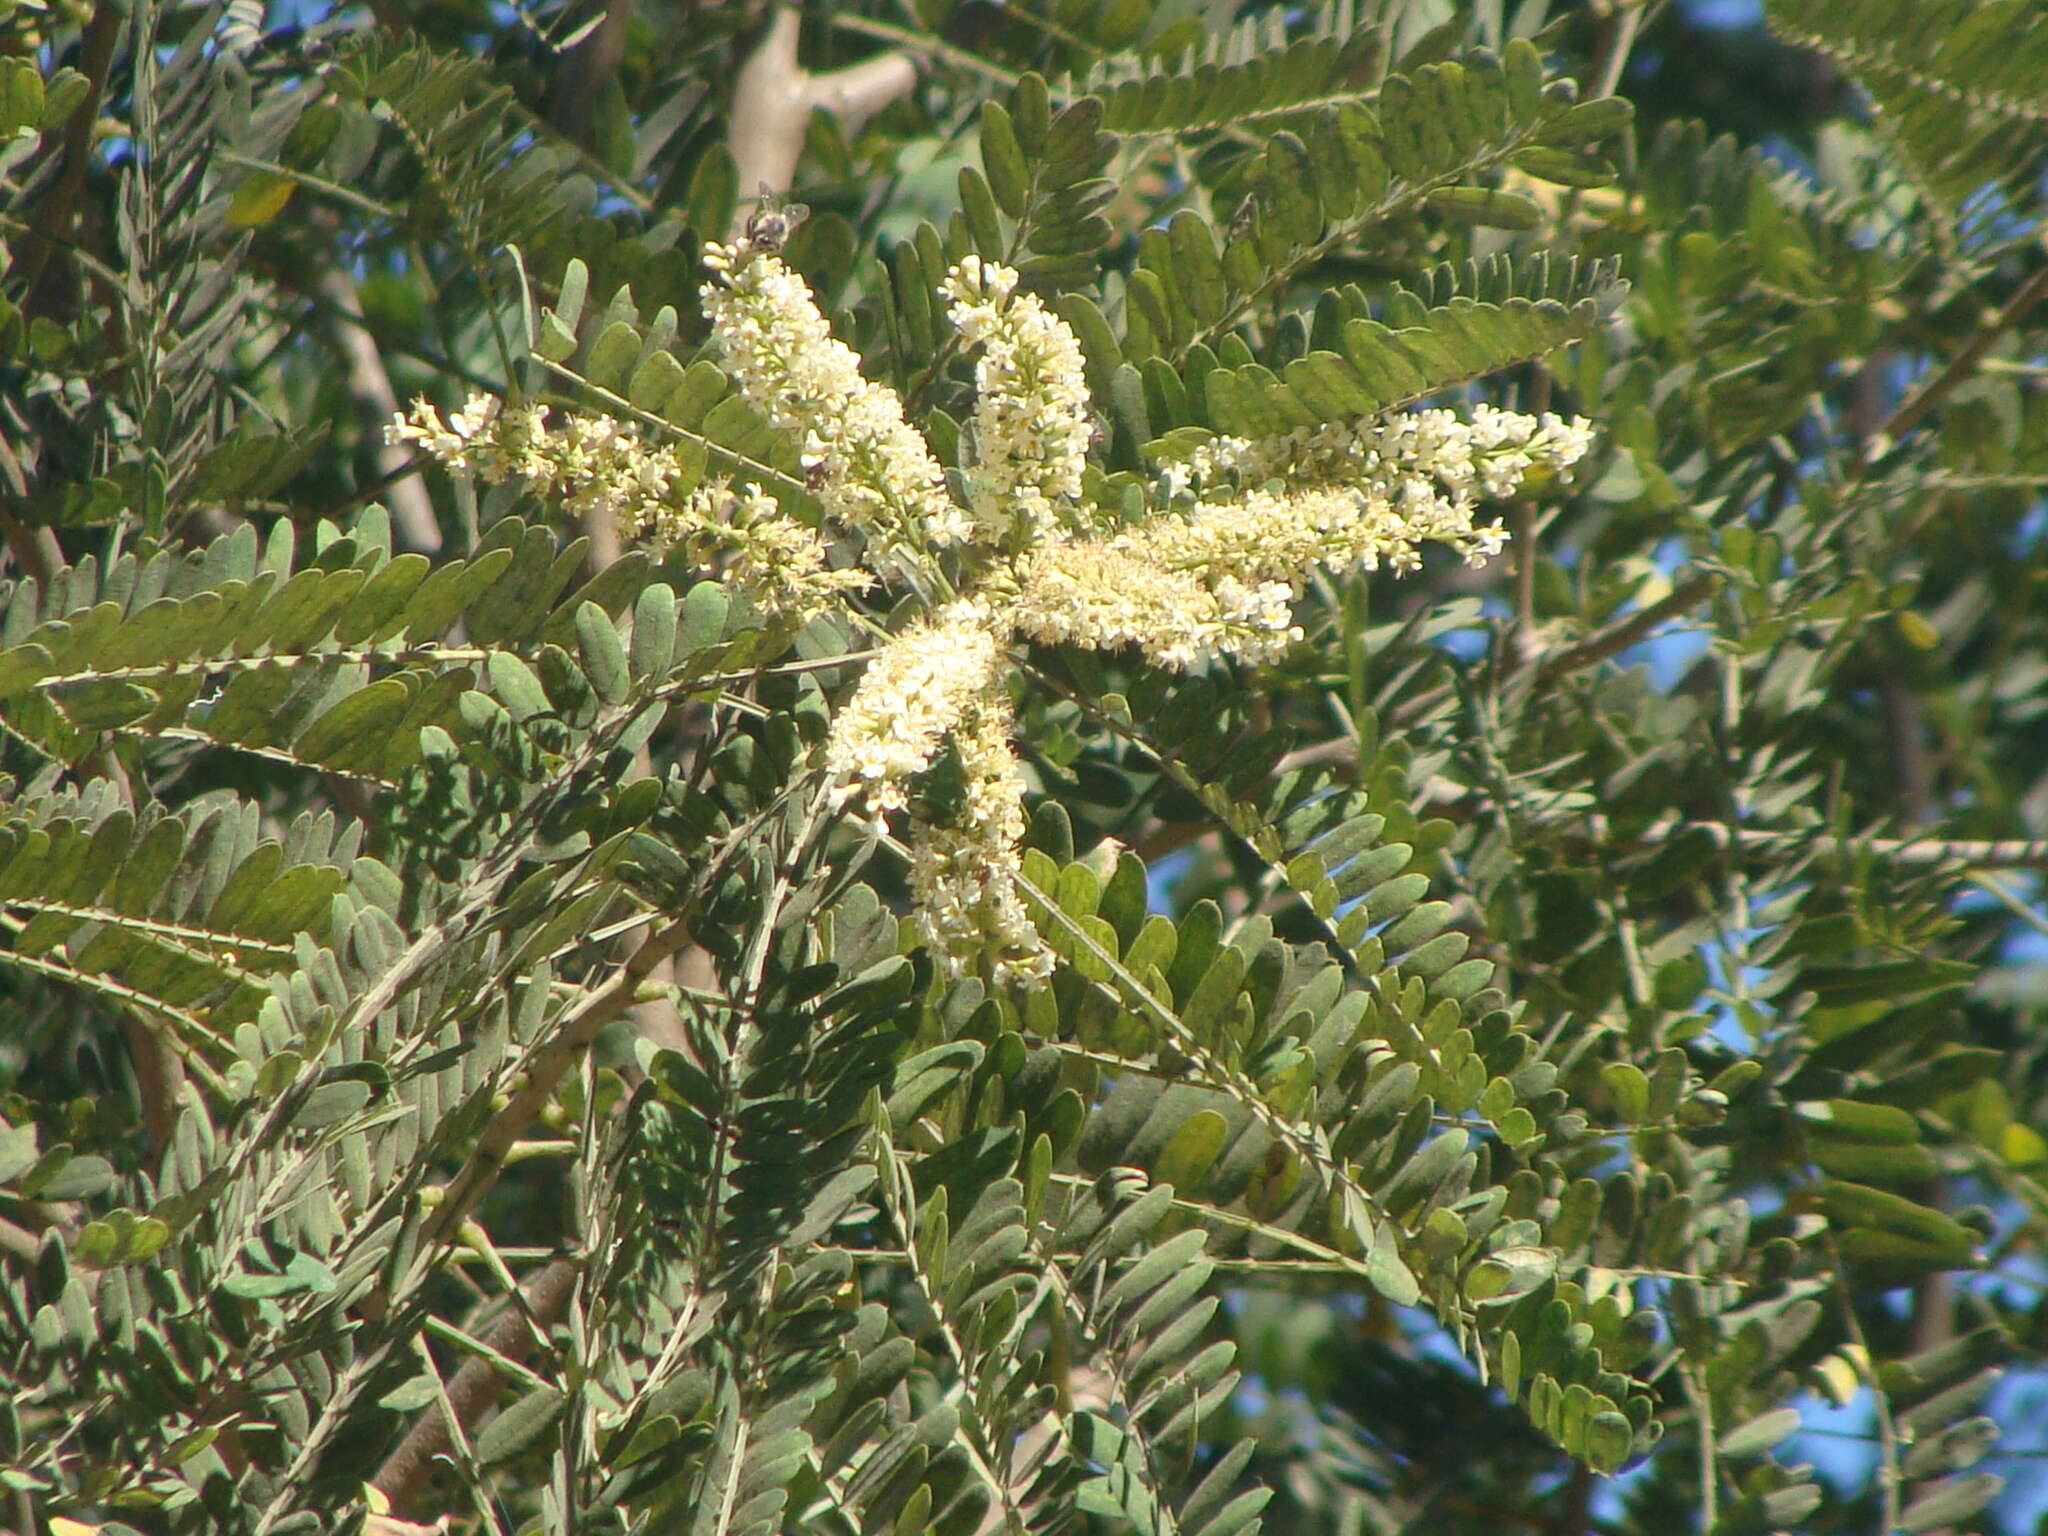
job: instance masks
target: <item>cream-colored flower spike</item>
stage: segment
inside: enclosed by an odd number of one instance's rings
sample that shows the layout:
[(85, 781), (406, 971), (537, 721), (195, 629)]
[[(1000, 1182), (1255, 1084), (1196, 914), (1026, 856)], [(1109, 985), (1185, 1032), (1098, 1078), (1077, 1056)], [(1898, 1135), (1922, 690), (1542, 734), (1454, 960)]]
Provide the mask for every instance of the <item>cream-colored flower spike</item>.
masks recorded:
[(1077, 338), (1036, 296), (1016, 294), (1017, 272), (971, 255), (952, 268), (939, 291), (952, 302), (947, 313), (968, 346), (979, 346), (969, 494), (980, 538), (1011, 551), (1054, 537), (1077, 521), (1088, 449), (1094, 434), (1083, 354)]
[(708, 245), (704, 261), (716, 277), (700, 289), (715, 344), (741, 393), (778, 428), (794, 436), (830, 519), (873, 536), (908, 541), (914, 548), (955, 544), (967, 538), (972, 527), (947, 494), (944, 475), (923, 439), (907, 421), (895, 391), (861, 376), (858, 354), (834, 337), (805, 282), (763, 243), (750, 237), (730, 245)]
[(1216, 438), (1170, 469), (1168, 481), (1190, 500), (1111, 537), (1090, 541), (1048, 541), (1019, 563), (1013, 627), (1028, 638), (1108, 649), (1135, 646), (1160, 665), (1184, 669), (1213, 654), (1269, 660), (1300, 636), (1288, 617), (1305, 581), (1316, 568), (1417, 569), (1423, 543), (1443, 543), (1477, 565), (1499, 552), (1507, 537), (1500, 522), (1476, 523), (1479, 498), (1511, 495), (1535, 467), (1561, 473), (1582, 457), (1590, 443), (1589, 423), (1500, 411), (1481, 404), (1468, 424), (1444, 409), (1300, 430), (1262, 440)]
[(986, 954), (1002, 979), (1034, 983), (1050, 975), (1051, 958), (1028, 921), (1017, 891), (1024, 824), (1022, 775), (1009, 741), (1013, 715), (1005, 684), (999, 616), (986, 605), (972, 600), (954, 604), (931, 621), (917, 622), (882, 649), (831, 726), (825, 764), (842, 804), (862, 798), (875, 816), (915, 808), (910, 846), (911, 882), (920, 930), (935, 955), (949, 970), (965, 970)]
[(1010, 740), (1015, 725), (1010, 700), (999, 676), (986, 691), (973, 698), (948, 737), (956, 782), (914, 822), (910, 844), (910, 881), (920, 932), (943, 969), (961, 974), (986, 958), (995, 980), (1037, 987), (1052, 976), (1053, 958), (1032, 924), (1021, 899), (1021, 842), (1025, 828), (1023, 777)]
[(558, 429), (550, 426), (545, 404), (504, 405), (493, 396), (476, 393), (447, 421), (423, 398), (385, 427), (387, 443), (413, 443), (450, 470), (493, 484), (518, 479), (537, 494), (556, 498), (572, 518), (603, 517), (625, 538), (643, 538), (660, 548), (683, 547), (705, 562), (724, 554), (729, 579), (765, 611), (801, 624), (872, 584), (866, 570), (829, 568), (825, 543), (818, 530), (783, 513), (774, 499), (754, 486), (736, 489), (723, 477), (682, 489), (691, 479), (672, 447), (646, 444), (634, 426), (605, 416), (574, 415)]
[(826, 770), (840, 786), (838, 797), (842, 805), (862, 794), (878, 813), (905, 809), (911, 781), (929, 769), (950, 732), (955, 730), (970, 705), (997, 685), (1002, 663), (1001, 646), (991, 612), (983, 605), (965, 602), (910, 627), (887, 644), (870, 663), (854, 693), (833, 721), (827, 751)]

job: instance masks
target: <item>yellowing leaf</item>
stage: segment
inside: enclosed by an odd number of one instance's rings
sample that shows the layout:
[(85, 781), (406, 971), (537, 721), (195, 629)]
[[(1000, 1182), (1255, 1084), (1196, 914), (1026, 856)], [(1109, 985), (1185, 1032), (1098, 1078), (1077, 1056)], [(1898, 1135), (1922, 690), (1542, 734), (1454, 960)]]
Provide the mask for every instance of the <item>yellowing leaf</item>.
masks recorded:
[(226, 218), (229, 225), (238, 228), (253, 228), (262, 226), (277, 216), (289, 202), (295, 189), (295, 183), (289, 178), (271, 173), (260, 173), (249, 177), (239, 184), (232, 196)]
[(1840, 1354), (1834, 1354), (1821, 1361), (1815, 1369), (1821, 1389), (1836, 1407), (1845, 1406), (1855, 1398), (1863, 1383), (1862, 1375), (1854, 1363)]
[(2005, 1126), (2000, 1134), (1998, 1148), (2003, 1158), (2014, 1167), (2028, 1167), (2048, 1161), (2048, 1141), (2030, 1127), (2019, 1123), (2010, 1123)]
[(1940, 643), (1940, 637), (1928, 621), (1912, 610), (1901, 610), (1894, 614), (1894, 621), (1902, 636), (1918, 650), (1934, 650)]
[(1972, 1089), (1967, 1103), (1966, 1116), (1970, 1133), (1983, 1145), (1994, 1148), (2000, 1147), (2002, 1134), (2013, 1124), (2010, 1101), (2003, 1088), (1996, 1080), (1987, 1078), (1978, 1082)]

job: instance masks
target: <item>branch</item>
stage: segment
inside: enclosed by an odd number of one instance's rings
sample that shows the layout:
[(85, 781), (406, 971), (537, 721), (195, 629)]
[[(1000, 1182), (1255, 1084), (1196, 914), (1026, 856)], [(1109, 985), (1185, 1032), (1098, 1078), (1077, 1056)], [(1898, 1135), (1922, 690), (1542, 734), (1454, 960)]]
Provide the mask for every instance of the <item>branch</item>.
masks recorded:
[[(563, 1314), (582, 1266), (567, 1258), (557, 1258), (530, 1277), (521, 1288), (517, 1299), (482, 1339), (488, 1351), (520, 1364), (545, 1342), (547, 1330)], [(417, 1498), (432, 1469), (433, 1459), (447, 1451), (452, 1441), (447, 1419), (438, 1403), (424, 1411), (397, 1448), (385, 1460), (370, 1482), (389, 1500), (391, 1509), (403, 1512)], [(507, 1378), (489, 1355), (474, 1354), (463, 1363), (447, 1385), (447, 1405), (465, 1431), (470, 1430), (495, 1399)]]
[(330, 266), (322, 273), (315, 287), (328, 302), (329, 335), (346, 362), (348, 392), (376, 446), (374, 463), (385, 480), (385, 491), (403, 548), (433, 554), (442, 548), (443, 539), (425, 485), (410, 454), (402, 445), (383, 443), (382, 429), (401, 409), (376, 341), (369, 331), (355, 281), (341, 266)]
[(1971, 375), (1998, 338), (2013, 328), (2038, 301), (2048, 294), (2048, 265), (2031, 277), (1996, 315), (1974, 334), (1969, 342), (1940, 371), (1901, 402), (1864, 445), (1858, 456), (1858, 468), (1914, 427), (1949, 394)]
[(1720, 584), (1720, 577), (1709, 572), (1691, 577), (1655, 603), (1631, 613), (1609, 627), (1557, 653), (1539, 666), (1538, 677), (1547, 682), (1611, 657), (1645, 639), (1656, 627), (1713, 594)]
[(88, 24), (83, 40), (81, 64), (89, 89), (65, 126), (62, 147), (63, 165), (59, 180), (39, 207), (33, 220), (20, 306), (25, 313), (36, 314), (39, 284), (48, 272), (51, 259), (66, 240), (78, 196), (85, 179), (92, 137), (125, 10), (109, 0), (101, 0)]
[(533, 1052), (513, 1093), (485, 1127), (463, 1168), (445, 1188), (442, 1201), (424, 1227), (417, 1249), (424, 1256), (449, 1240), (496, 1181), (510, 1151), (546, 1105), (560, 1079), (605, 1026), (632, 1005), (642, 983), (689, 941), (689, 923), (678, 919), (646, 939), (612, 978), (561, 1019), (553, 1037)]
[(563, 136), (588, 149), (593, 147), (595, 109), (603, 83), (615, 75), (621, 62), (634, 9), (633, 0), (610, 0), (597, 27), (573, 47), (561, 77), (552, 113)]
[(743, 198), (763, 187), (778, 195), (790, 189), (811, 112), (821, 107), (835, 114), (851, 129), (914, 87), (917, 67), (905, 53), (885, 53), (825, 75), (810, 75), (797, 61), (799, 17), (795, 9), (777, 8), (755, 51), (739, 69), (727, 138), (738, 172), (738, 186)]
[[(1648, 637), (1658, 626), (1708, 597), (1720, 586), (1720, 576), (1703, 572), (1685, 580), (1659, 601), (1634, 611), (1583, 640), (1558, 651), (1535, 667), (1538, 680), (1549, 682), (1612, 657)], [(1275, 774), (1296, 768), (1355, 759), (1357, 742), (1346, 736), (1289, 754), (1276, 765)], [(1454, 690), (1447, 684), (1423, 691), (1389, 712), (1389, 724), (1398, 726), (1420, 718), (1451, 698)]]
[(45, 525), (26, 525), (11, 513), (0, 509), (0, 537), (4, 537), (5, 547), (25, 576), (34, 578), (40, 583), (46, 583), (51, 572), (65, 565), (63, 553), (53, 529)]

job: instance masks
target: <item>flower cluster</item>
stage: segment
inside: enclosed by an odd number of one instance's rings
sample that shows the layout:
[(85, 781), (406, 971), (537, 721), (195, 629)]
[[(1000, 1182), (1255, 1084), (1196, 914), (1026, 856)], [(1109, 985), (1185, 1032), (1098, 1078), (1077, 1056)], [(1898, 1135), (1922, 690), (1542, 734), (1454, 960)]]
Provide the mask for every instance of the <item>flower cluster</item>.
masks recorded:
[(945, 736), (964, 716), (970, 702), (990, 692), (998, 677), (1000, 645), (986, 607), (966, 602), (896, 636), (869, 665), (850, 700), (834, 721), (827, 754), (827, 771), (839, 784), (842, 804), (863, 791), (876, 811), (904, 810), (912, 779), (929, 768)]
[(1428, 481), (1410, 477), (1388, 483), (1253, 490), (1234, 500), (1201, 503), (1186, 515), (1171, 514), (1149, 520), (1122, 540), (1146, 558), (1169, 568), (1204, 572), (1213, 578), (1231, 575), (1242, 581), (1299, 583), (1315, 568), (1412, 571), (1420, 567), (1423, 543), (1441, 543), (1478, 565), (1500, 551), (1507, 534), (1497, 521), (1475, 526), (1471, 506), (1437, 494)]
[(387, 442), (412, 443), (453, 471), (496, 484), (517, 478), (538, 494), (557, 497), (570, 516), (607, 519), (623, 538), (644, 538), (658, 547), (683, 547), (707, 562), (724, 552), (731, 580), (765, 611), (801, 622), (871, 582), (866, 571), (828, 567), (824, 542), (816, 530), (784, 514), (773, 498), (754, 486), (737, 490), (724, 478), (685, 488), (694, 480), (672, 447), (646, 443), (633, 426), (606, 416), (571, 415), (559, 429), (549, 426), (549, 407), (536, 404), (504, 405), (489, 395), (475, 394), (444, 422), (434, 404), (423, 399), (386, 426)]
[(1561, 473), (1582, 457), (1591, 439), (1588, 423), (1502, 411), (1481, 405), (1467, 422), (1448, 410), (1431, 410), (1294, 431), (1262, 439), (1217, 438), (1200, 446), (1169, 474), (1169, 483), (1197, 494), (1191, 505), (1162, 513), (1104, 541), (1045, 542), (1021, 562), (1013, 623), (1029, 637), (1109, 649), (1135, 645), (1157, 664), (1186, 669), (1210, 654), (1269, 660), (1300, 635), (1289, 615), (1303, 583), (1316, 568), (1417, 569), (1425, 542), (1446, 545), (1476, 565), (1498, 553), (1507, 536), (1499, 522), (1477, 523), (1478, 500), (1514, 494), (1532, 470)]
[[(736, 243), (709, 246), (703, 299), (714, 345), (742, 396), (793, 439), (831, 527), (859, 536), (874, 569), (888, 562), (943, 591), (969, 573), (966, 593), (901, 631), (878, 651), (829, 731), (824, 761), (839, 803), (875, 819), (907, 817), (909, 878), (920, 933), (943, 968), (958, 974), (986, 961), (996, 978), (1034, 986), (1050, 975), (1051, 959), (1021, 900), (1024, 777), (1015, 753), (1005, 650), (1018, 639), (1137, 651), (1158, 665), (1185, 670), (1214, 657), (1273, 660), (1300, 638), (1292, 607), (1317, 569), (1416, 570), (1425, 543), (1443, 544), (1476, 565), (1498, 552), (1507, 536), (1499, 521), (1480, 522), (1481, 506), (1568, 471), (1590, 447), (1589, 423), (1475, 406), (1469, 416), (1429, 409), (1324, 425), (1259, 439), (1211, 438), (1164, 465), (1154, 512), (1124, 525), (1086, 505), (1085, 469), (1094, 432), (1082, 350), (1073, 332), (1006, 267), (969, 256), (951, 268), (939, 290), (963, 342), (978, 351), (963, 508), (894, 391), (861, 375), (859, 356), (835, 338), (805, 282), (775, 253), (788, 220), (762, 215)], [(806, 618), (872, 581), (864, 569), (831, 569), (821, 531), (786, 514), (762, 488), (698, 480), (674, 450), (644, 442), (632, 425), (584, 416), (551, 428), (544, 406), (504, 406), (478, 395), (446, 422), (425, 402), (387, 431), (456, 469), (494, 481), (518, 477), (580, 514), (608, 516), (621, 533), (724, 559), (729, 577), (774, 610)], [(972, 544), (967, 561), (932, 561), (932, 550)]]
[(703, 484), (691, 497), (697, 532), (685, 544), (707, 562), (721, 550), (727, 554), (725, 573), (760, 609), (799, 624), (826, 612), (851, 593), (866, 590), (874, 583), (869, 573), (858, 567), (833, 568), (827, 564), (827, 547), (818, 530), (783, 513), (774, 498), (754, 485), (737, 489), (722, 478)]
[(1051, 977), (1052, 956), (1031, 922), (1020, 895), (1021, 842), (1025, 827), (1022, 774), (1009, 740), (1015, 724), (1008, 696), (999, 680), (973, 699), (947, 738), (945, 758), (927, 772), (956, 776), (912, 827), (909, 880), (921, 936), (945, 969), (960, 973), (986, 955), (996, 980), (1035, 987)]
[(953, 267), (939, 290), (951, 303), (947, 313), (964, 341), (983, 350), (976, 366), (973, 470), (968, 479), (969, 497), (982, 538), (1014, 547), (1039, 542), (1073, 521), (1080, 502), (1087, 451), (1094, 434), (1082, 351), (1073, 331), (1035, 296), (1016, 294), (1017, 272), (971, 255)]
[(517, 476), (532, 477), (539, 469), (533, 458), (534, 441), (545, 436), (548, 408), (540, 405), (507, 406), (494, 396), (474, 391), (462, 407), (444, 421), (437, 407), (423, 397), (416, 399), (410, 412), (397, 414), (383, 429), (387, 445), (412, 443), (453, 472), (473, 475), (492, 484)]
[(742, 394), (778, 428), (797, 438), (802, 458), (831, 519), (868, 534), (932, 545), (958, 544), (971, 535), (971, 524), (947, 494), (943, 472), (921, 436), (908, 424), (895, 391), (862, 377), (858, 355), (833, 336), (806, 283), (778, 256), (752, 241), (708, 246), (704, 260), (716, 277), (700, 290), (714, 341)]
[(870, 664), (851, 698), (833, 722), (825, 762), (842, 804), (863, 796), (871, 812), (912, 811), (910, 877), (920, 931), (942, 963), (958, 971), (988, 953), (1000, 978), (1030, 983), (1050, 975), (1050, 958), (1024, 911), (1017, 889), (1024, 818), (1022, 777), (1009, 741), (1013, 715), (1005, 688), (996, 616), (986, 605), (969, 600), (895, 637)]
[(1148, 555), (1132, 537), (1118, 540), (1052, 543), (1038, 548), (1020, 566), (1017, 596), (1008, 616), (1020, 634), (1044, 643), (1070, 643), (1096, 649), (1137, 648), (1158, 665), (1187, 670), (1208, 655), (1235, 654), (1254, 661), (1274, 658), (1301, 635), (1290, 615), (1294, 588), (1283, 581), (1245, 581), (1225, 570), (1212, 577), (1196, 567), (1176, 568)]
[[(1476, 499), (1512, 497), (1533, 468), (1563, 472), (1582, 458), (1593, 440), (1589, 421), (1506, 411), (1481, 403), (1466, 421), (1447, 409), (1422, 410), (1296, 430), (1261, 439), (1217, 438), (1198, 446), (1187, 458), (1185, 473), (1206, 486), (1226, 479), (1251, 488), (1276, 479), (1291, 487), (1352, 486), (1367, 494), (1377, 491), (1432, 527), (1452, 528), (1469, 519)], [(1442, 510), (1426, 513), (1423, 502), (1443, 502)]]

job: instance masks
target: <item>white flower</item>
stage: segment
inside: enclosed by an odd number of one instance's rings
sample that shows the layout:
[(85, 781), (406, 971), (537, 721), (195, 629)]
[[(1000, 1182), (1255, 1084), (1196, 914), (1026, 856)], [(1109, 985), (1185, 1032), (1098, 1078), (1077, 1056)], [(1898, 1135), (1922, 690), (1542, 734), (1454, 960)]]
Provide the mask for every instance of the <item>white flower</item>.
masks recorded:
[(1593, 435), (1585, 418), (1536, 417), (1480, 404), (1474, 407), (1469, 423), (1445, 409), (1405, 412), (1296, 430), (1257, 440), (1215, 437), (1186, 456), (1186, 473), (1212, 490), (1228, 478), (1247, 488), (1275, 479), (1295, 488), (1348, 484), (1365, 491), (1377, 487), (1391, 496), (1397, 484), (1411, 480), (1459, 505), (1481, 495), (1496, 499), (1516, 494), (1528, 469), (1541, 465), (1561, 474), (1585, 455)]
[(946, 734), (959, 724), (972, 700), (990, 691), (1002, 654), (984, 608), (968, 603), (909, 629), (889, 642), (869, 665), (850, 700), (832, 723), (825, 764), (843, 802), (863, 795), (877, 813), (905, 808), (911, 779), (929, 768)]
[(826, 562), (826, 544), (817, 530), (783, 513), (773, 498), (755, 486), (736, 493), (725, 491), (726, 505), (702, 525), (707, 540), (733, 552), (727, 576), (767, 612), (801, 623), (826, 611), (845, 595), (872, 586), (870, 573), (858, 568), (831, 569)]
[(1087, 451), (1093, 435), (1083, 353), (1073, 331), (1035, 296), (1015, 294), (1016, 271), (969, 255), (950, 270), (939, 291), (951, 301), (948, 313), (964, 341), (983, 350), (977, 364), (970, 499), (982, 536), (1015, 547), (1032, 543), (1077, 520)]
[(496, 397), (477, 391), (444, 424), (436, 407), (423, 396), (415, 400), (410, 412), (397, 414), (383, 429), (386, 444), (412, 443), (454, 472), (477, 475), (493, 482), (518, 472), (512, 461), (534, 437), (544, 432), (548, 408), (542, 405), (507, 406)]
[(1295, 588), (1253, 572), (1246, 580), (1227, 569), (1169, 565), (1133, 535), (1109, 540), (1044, 545), (1020, 568), (1018, 596), (1009, 614), (1021, 634), (1046, 643), (1070, 643), (1094, 649), (1138, 648), (1157, 665), (1184, 670), (1212, 655), (1237, 655), (1253, 661), (1274, 659), (1302, 635), (1290, 620)]
[[(1508, 536), (1498, 518), (1480, 522), (1481, 505), (1568, 471), (1591, 446), (1590, 423), (1475, 406), (1467, 419), (1441, 408), (1330, 423), (1257, 439), (1215, 437), (1160, 464), (1148, 514), (1121, 526), (1121, 511), (1087, 504), (1087, 456), (1094, 434), (1083, 353), (1075, 334), (1002, 265), (967, 256), (949, 271), (939, 290), (963, 341), (978, 353), (962, 507), (893, 390), (867, 379), (765, 230), (707, 250), (703, 301), (715, 344), (743, 396), (792, 439), (830, 523), (867, 536), (870, 566), (914, 571), (919, 590), (965, 581), (966, 595), (904, 630), (877, 654), (828, 732), (824, 762), (838, 801), (876, 819), (908, 817), (908, 875), (918, 930), (943, 971), (1036, 986), (1054, 966), (1021, 898), (1024, 777), (1014, 751), (1004, 649), (1015, 637), (1100, 649), (1133, 648), (1157, 665), (1185, 670), (1217, 656), (1269, 662), (1302, 637), (1291, 610), (1316, 569), (1417, 570), (1425, 543), (1443, 544), (1476, 565), (1498, 554)], [(788, 515), (763, 487), (697, 480), (697, 467), (621, 420), (578, 414), (551, 428), (546, 408), (473, 396), (446, 421), (424, 400), (386, 429), (388, 441), (413, 443), (454, 470), (490, 480), (521, 479), (582, 517), (609, 517), (619, 532), (723, 564), (729, 580), (771, 613), (801, 622), (873, 581), (865, 568), (832, 568), (825, 533)], [(982, 547), (945, 565), (920, 558), (938, 548), (973, 543)]]
[[(1023, 907), (1018, 890), (1024, 822), (1022, 776), (1009, 742), (1014, 719), (1003, 681), (997, 617), (989, 605), (969, 600), (894, 638), (870, 664), (854, 694), (832, 723), (825, 763), (842, 803), (860, 798), (877, 817), (891, 811), (912, 812), (909, 879), (918, 929), (943, 969), (961, 975), (985, 955), (999, 979), (1035, 985), (1050, 974), (1052, 961)], [(944, 776), (953, 780), (942, 788), (929, 782)]]
[(416, 443), (449, 468), (494, 483), (520, 478), (535, 493), (556, 496), (571, 517), (607, 519), (623, 539), (644, 538), (657, 548), (682, 547), (707, 564), (725, 554), (731, 580), (765, 611), (801, 623), (846, 594), (872, 584), (866, 571), (828, 569), (825, 542), (817, 530), (783, 513), (773, 498), (756, 486), (737, 491), (722, 477), (682, 492), (690, 477), (672, 447), (645, 443), (634, 426), (605, 416), (571, 415), (559, 429), (548, 428), (546, 406), (510, 406), (478, 393), (444, 425), (433, 405), (422, 399), (386, 428), (387, 441)]
[(745, 243), (707, 248), (705, 263), (718, 277), (700, 290), (713, 338), (741, 391), (778, 429), (793, 435), (830, 518), (871, 534), (938, 545), (959, 542), (969, 525), (946, 494), (943, 472), (921, 436), (905, 420), (901, 401), (891, 389), (861, 376), (858, 355), (834, 337), (804, 280), (771, 252)]
[(972, 700), (950, 732), (961, 779), (957, 805), (946, 806), (941, 819), (916, 819), (911, 834), (909, 878), (919, 932), (944, 971), (963, 975), (985, 956), (997, 981), (1037, 986), (1050, 977), (1054, 959), (1031, 923), (1020, 896), (1021, 842), (1025, 824), (1022, 775), (1009, 743), (1014, 723), (1007, 694), (998, 682)]
[(1204, 444), (1162, 473), (1170, 498), (1189, 490), (1198, 498), (1186, 510), (1165, 510), (1106, 540), (1044, 542), (1019, 562), (1013, 623), (1032, 639), (1104, 648), (1135, 646), (1158, 664), (1184, 669), (1213, 654), (1272, 660), (1300, 637), (1288, 609), (1316, 568), (1418, 569), (1424, 543), (1442, 543), (1478, 565), (1498, 553), (1508, 537), (1499, 520), (1476, 522), (1479, 499), (1514, 494), (1533, 467), (1562, 472), (1583, 455), (1591, 438), (1587, 423), (1480, 408), (1469, 424), (1447, 410), (1431, 410), (1308, 428), (1257, 440), (1221, 437)]

